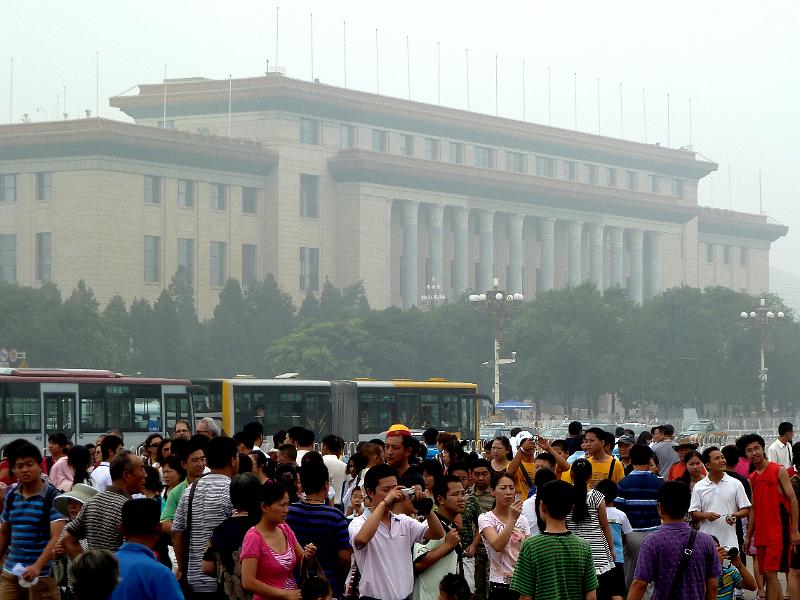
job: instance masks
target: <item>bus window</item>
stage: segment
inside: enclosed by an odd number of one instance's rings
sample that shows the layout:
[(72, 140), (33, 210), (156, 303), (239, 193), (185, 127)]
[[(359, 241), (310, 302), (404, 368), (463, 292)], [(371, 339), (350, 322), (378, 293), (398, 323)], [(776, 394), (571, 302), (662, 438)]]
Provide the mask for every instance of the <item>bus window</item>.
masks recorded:
[(332, 413), (329, 393), (319, 393), (307, 392), (305, 395), (305, 422), (304, 427), (315, 432), (315, 437), (318, 442), (326, 435), (331, 434), (331, 417)]
[(250, 388), (238, 386), (233, 387), (234, 402), (235, 426), (237, 430), (242, 430), (245, 425), (250, 422), (257, 422), (265, 425), (264, 421), (267, 411), (267, 397), (263, 390), (256, 388)]
[(0, 395), (2, 399), (2, 417), (3, 433), (13, 434), (36, 433), (41, 432), (41, 420), (39, 390), (39, 385), (34, 383), (9, 383), (0, 385)]
[(98, 384), (83, 384), (79, 386), (80, 394), (80, 415), (81, 431), (89, 433), (103, 433), (109, 429), (105, 427), (105, 415), (106, 411), (105, 402), (105, 386)]
[(396, 399), (394, 395), (384, 394), (367, 393), (361, 392), (359, 396), (359, 434), (377, 434), (386, 431), (392, 424), (400, 422), (398, 419)]
[(467, 440), (475, 440), (477, 435), (476, 428), (476, 397), (473, 395), (461, 395), (461, 408), (463, 416), (462, 425), (462, 439)]
[(162, 430), (161, 421), (161, 407), (160, 386), (134, 386), (133, 413), (133, 431), (157, 432)]

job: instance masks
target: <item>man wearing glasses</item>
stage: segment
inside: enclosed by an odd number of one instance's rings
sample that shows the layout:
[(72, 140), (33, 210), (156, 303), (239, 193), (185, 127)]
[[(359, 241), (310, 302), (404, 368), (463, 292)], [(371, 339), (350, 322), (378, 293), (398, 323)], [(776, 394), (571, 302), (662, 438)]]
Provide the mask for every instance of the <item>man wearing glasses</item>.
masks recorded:
[(188, 440), (191, 436), (191, 431), (188, 422), (183, 420), (178, 420), (175, 425), (173, 438), (182, 438)]

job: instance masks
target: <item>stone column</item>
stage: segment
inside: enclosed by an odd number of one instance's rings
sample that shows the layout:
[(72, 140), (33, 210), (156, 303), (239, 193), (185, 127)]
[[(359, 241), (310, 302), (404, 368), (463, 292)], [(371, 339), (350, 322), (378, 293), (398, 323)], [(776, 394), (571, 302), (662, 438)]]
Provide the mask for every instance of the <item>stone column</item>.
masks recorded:
[(648, 232), (649, 247), (648, 274), (649, 286), (647, 294), (648, 299), (653, 297), (661, 292), (663, 287), (662, 278), (662, 234), (659, 232)]
[(385, 264), (386, 274), (385, 286), (386, 302), (386, 307), (392, 306), (392, 239), (392, 213), (393, 199), (387, 199), (386, 206), (386, 260)]
[(611, 287), (619, 286), (623, 288), (625, 284), (624, 277), (624, 230), (619, 227), (612, 227), (610, 233), (611, 274)]
[(632, 229), (630, 232), (630, 252), (631, 262), (629, 295), (632, 301), (642, 304), (643, 298), (643, 230)]
[(574, 287), (580, 285), (582, 281), (582, 257), (581, 236), (583, 223), (578, 221), (569, 222), (568, 235), (568, 274), (569, 272), (568, 284)]
[(604, 227), (600, 224), (592, 224), (590, 228), (590, 280), (598, 289), (602, 291), (604, 286), (604, 237), (603, 239)]
[(480, 248), (479, 249), (479, 281), (475, 283), (479, 291), (484, 292), (492, 288), (494, 273), (494, 211), (486, 210), (481, 210), (479, 213)]
[(454, 209), (454, 275), (453, 280), (454, 284), (453, 295), (453, 300), (457, 299), (467, 290), (468, 282), (468, 239), (469, 209), (459, 207)]
[[(440, 205), (429, 205), (430, 231), (430, 245), (429, 249), (430, 265), (430, 277), (436, 281), (441, 286), (443, 286), (443, 222), (444, 207)], [(426, 284), (431, 283), (429, 280)]]
[(408, 309), (418, 304), (418, 202), (407, 201), (405, 205), (405, 212), (403, 224), (403, 247), (404, 265), (403, 308)]
[(511, 293), (524, 293), (523, 288), (522, 274), (523, 256), (523, 237), (524, 215), (520, 214), (509, 214), (509, 253), (510, 279), (506, 284), (507, 291)]
[(541, 290), (550, 290), (554, 288), (555, 252), (555, 218), (544, 217), (539, 220), (540, 230), (541, 260), (540, 268), (541, 284)]

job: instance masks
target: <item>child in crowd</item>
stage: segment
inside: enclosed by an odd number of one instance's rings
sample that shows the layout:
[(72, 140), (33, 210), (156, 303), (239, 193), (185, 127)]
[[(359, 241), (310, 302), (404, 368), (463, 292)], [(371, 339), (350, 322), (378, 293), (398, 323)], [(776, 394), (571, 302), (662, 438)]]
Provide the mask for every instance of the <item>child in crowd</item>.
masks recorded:
[(354, 518), (360, 516), (364, 511), (364, 498), (362, 489), (360, 487), (356, 487), (351, 491), (350, 502), (346, 514), (346, 518), (350, 521)]
[(732, 600), (734, 596), (734, 591), (742, 588), (753, 591), (757, 589), (757, 584), (755, 578), (751, 572), (747, 569), (742, 561), (737, 548), (727, 549), (721, 546), (718, 539), (714, 536), (712, 537), (717, 545), (717, 550), (722, 570), (721, 574), (718, 579), (717, 600)]
[(607, 479), (598, 483), (596, 490), (602, 493), (605, 499), (607, 520), (611, 531), (616, 556), (614, 568), (611, 575), (613, 593), (611, 597), (615, 600), (622, 600), (626, 592), (624, 569), (624, 558), (623, 547), (626, 540), (626, 535), (632, 532), (632, 528), (626, 514), (615, 507), (614, 502), (618, 494), (618, 485), (611, 480)]

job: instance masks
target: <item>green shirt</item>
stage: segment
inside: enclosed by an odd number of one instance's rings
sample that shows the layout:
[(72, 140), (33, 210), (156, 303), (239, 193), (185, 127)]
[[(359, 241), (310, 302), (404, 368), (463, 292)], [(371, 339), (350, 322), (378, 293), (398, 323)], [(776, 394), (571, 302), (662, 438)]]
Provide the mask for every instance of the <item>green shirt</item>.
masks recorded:
[(525, 540), (516, 564), (511, 585), (511, 589), (523, 595), (535, 598), (556, 598), (560, 600), (583, 600), (586, 593), (597, 588), (598, 583), (591, 551), (588, 543), (570, 532), (555, 534), (545, 532)]
[(175, 516), (180, 499), (187, 487), (186, 479), (185, 479), (169, 492), (161, 514), (161, 521), (173, 521)]

